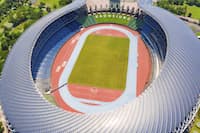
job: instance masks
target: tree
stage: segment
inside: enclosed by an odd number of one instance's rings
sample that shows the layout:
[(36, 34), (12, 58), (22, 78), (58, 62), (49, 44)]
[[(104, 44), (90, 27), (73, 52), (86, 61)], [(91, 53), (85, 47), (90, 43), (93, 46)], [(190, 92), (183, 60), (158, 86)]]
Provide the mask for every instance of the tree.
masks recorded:
[(40, 2), (39, 7), (41, 9), (45, 8), (45, 3), (44, 2)]
[(0, 122), (0, 133), (3, 133), (4, 132), (4, 128), (2, 122)]
[(2, 42), (1, 47), (2, 47), (2, 51), (7, 51), (8, 49), (8, 44), (6, 42)]
[(198, 21), (198, 25), (200, 25), (200, 18)]
[(169, 3), (172, 4), (179, 5), (183, 5), (184, 4), (184, 0), (169, 0)]
[(181, 15), (185, 15), (186, 13), (186, 8), (178, 6), (176, 10), (176, 14)]
[(186, 3), (192, 6), (193, 5), (200, 6), (200, 0), (186, 0)]
[(181, 15), (185, 16), (187, 11), (187, 7), (183, 5), (183, 2), (185, 1), (181, 0), (168, 0), (170, 1), (165, 0), (161, 0), (158, 2), (157, 3), (158, 6), (166, 9), (172, 12), (173, 13), (180, 15)]
[[(33, 19), (32, 21), (30, 21), (26, 22), (23, 26), (24, 30), (28, 28), (32, 23), (34, 23)], [(20, 34), (22, 33), (18, 33), (16, 34)]]
[(188, 17), (191, 17), (192, 15), (192, 13), (190, 13), (189, 12)]
[(60, 6), (64, 6), (71, 3), (73, 1), (71, 0), (59, 0), (59, 4)]
[(49, 14), (51, 12), (51, 8), (47, 6), (46, 9), (46, 10)]
[(31, 6), (32, 6), (32, 5), (31, 1), (28, 1), (28, 5)]
[(53, 9), (56, 9), (57, 7), (58, 6), (54, 4), (53, 7)]

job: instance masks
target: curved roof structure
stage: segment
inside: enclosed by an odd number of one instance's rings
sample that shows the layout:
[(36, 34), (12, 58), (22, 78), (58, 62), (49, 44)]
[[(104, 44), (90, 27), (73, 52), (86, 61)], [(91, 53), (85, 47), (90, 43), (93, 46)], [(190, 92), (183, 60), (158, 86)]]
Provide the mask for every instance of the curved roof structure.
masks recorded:
[(200, 63), (199, 57), (200, 43), (189, 28), (180, 20), (170, 13), (160, 8), (151, 6), (151, 0), (141, 0), (139, 3), (140, 8), (147, 14), (156, 20), (162, 27), (167, 37), (167, 54), (161, 71), (158, 77), (146, 90), (143, 94), (127, 104), (117, 109), (108, 112), (82, 115), (67, 112), (47, 102), (36, 88), (33, 81), (31, 71), (31, 57), (33, 48), (41, 32), (51, 23), (62, 16), (85, 5), (85, 0), (76, 0), (71, 4), (44, 17), (28, 29), (18, 40), (14, 46), (7, 59), (3, 69), (2, 78), (0, 82), (0, 96), (4, 111), (7, 118), (19, 133), (35, 132), (116, 132), (169, 132), (173, 131), (183, 122), (197, 102), (200, 91), (200, 77), (199, 73)]

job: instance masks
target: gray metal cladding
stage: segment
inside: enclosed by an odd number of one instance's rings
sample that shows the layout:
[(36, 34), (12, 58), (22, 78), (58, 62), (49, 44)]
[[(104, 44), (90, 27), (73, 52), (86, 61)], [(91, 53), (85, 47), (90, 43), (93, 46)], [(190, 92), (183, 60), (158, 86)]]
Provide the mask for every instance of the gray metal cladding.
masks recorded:
[(155, 133), (160, 132), (172, 132), (185, 119), (197, 102), (200, 91), (200, 73), (199, 75), (200, 62), (199, 58), (200, 44), (199, 40), (195, 37), (191, 30), (180, 20), (170, 13), (157, 7), (153, 7), (148, 4), (152, 2), (149, 0), (139, 2), (140, 8), (147, 14), (154, 18), (162, 27), (167, 37), (167, 52), (165, 60), (160, 73), (157, 79), (153, 81), (151, 85), (138, 97), (127, 104), (117, 109), (108, 112), (82, 115), (67, 112), (47, 102), (36, 88), (33, 81), (31, 73), (31, 58), (32, 50), (39, 35), (46, 26), (65, 14), (71, 11), (76, 10), (85, 5), (85, 0), (76, 0), (71, 4), (44, 17), (28, 29), (18, 40), (14, 46), (7, 59), (2, 74), (2, 78), (0, 82), (0, 96), (2, 105), (7, 118), (18, 132), (23, 133), (31, 132), (36, 133), (42, 132), (43, 133), (51, 132), (55, 133), (72, 132), (81, 132), (85, 133), (96, 132), (112, 132), (116, 133), (129, 132), (136, 132), (140, 133), (149, 132)]

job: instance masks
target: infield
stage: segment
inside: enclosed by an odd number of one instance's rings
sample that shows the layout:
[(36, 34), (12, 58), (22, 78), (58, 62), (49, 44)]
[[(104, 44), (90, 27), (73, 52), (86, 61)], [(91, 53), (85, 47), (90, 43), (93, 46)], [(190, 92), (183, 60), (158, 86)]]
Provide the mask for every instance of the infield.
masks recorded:
[(126, 79), (128, 60), (129, 42), (129, 38), (116, 37), (97, 35), (92, 34), (87, 37), (87, 38), (81, 51), (74, 67), (69, 78), (68, 83), (71, 84), (87, 85), (92, 86), (109, 88), (114, 89), (124, 90), (125, 89)]

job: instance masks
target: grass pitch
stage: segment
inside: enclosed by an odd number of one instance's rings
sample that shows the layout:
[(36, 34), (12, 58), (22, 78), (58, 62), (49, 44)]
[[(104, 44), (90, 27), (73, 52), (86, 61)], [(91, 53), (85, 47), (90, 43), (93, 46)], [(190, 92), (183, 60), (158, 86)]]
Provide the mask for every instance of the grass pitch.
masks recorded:
[(68, 83), (72, 83), (75, 84), (92, 86), (123, 90), (125, 89), (126, 79), (128, 60), (129, 42), (129, 38), (113, 37), (109, 36), (93, 35), (93, 34), (88, 36), (82, 49), (80, 53), (76, 63), (69, 78)]

